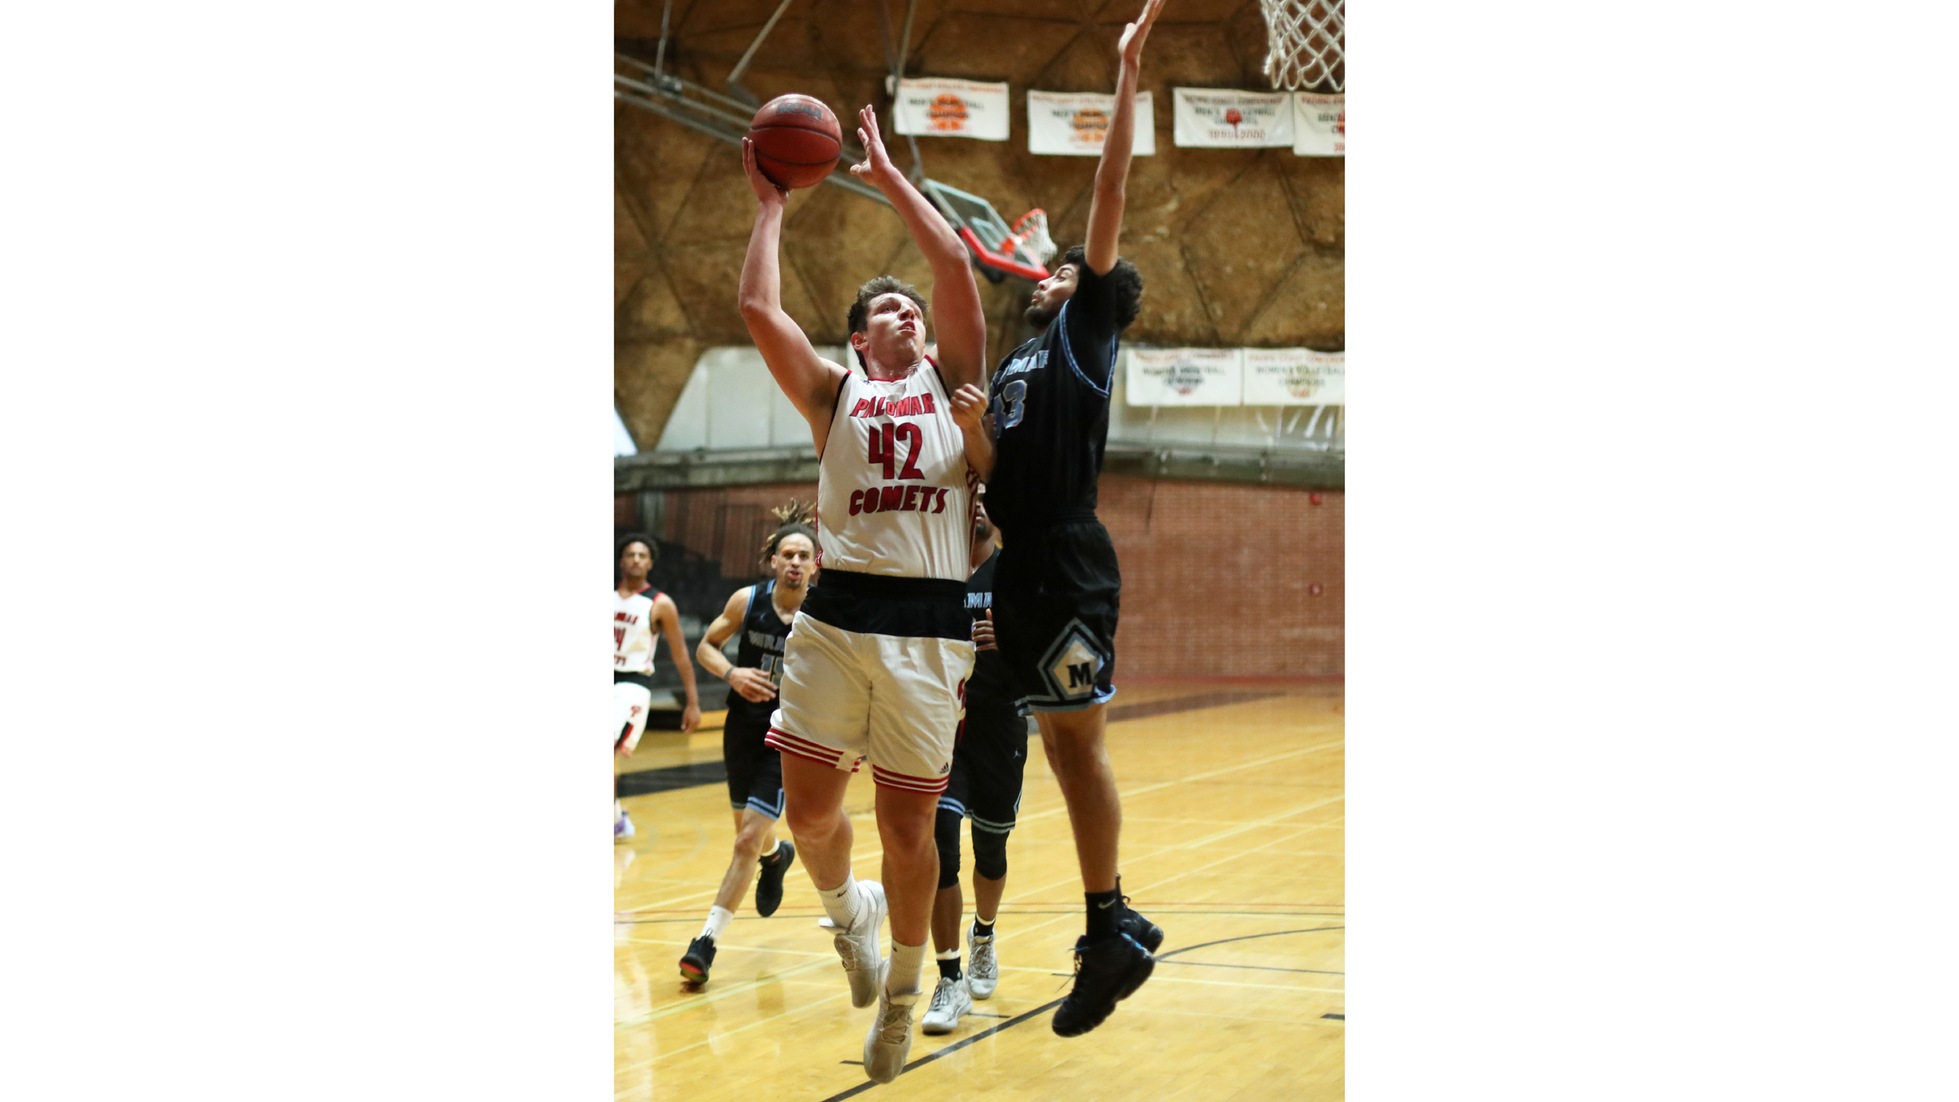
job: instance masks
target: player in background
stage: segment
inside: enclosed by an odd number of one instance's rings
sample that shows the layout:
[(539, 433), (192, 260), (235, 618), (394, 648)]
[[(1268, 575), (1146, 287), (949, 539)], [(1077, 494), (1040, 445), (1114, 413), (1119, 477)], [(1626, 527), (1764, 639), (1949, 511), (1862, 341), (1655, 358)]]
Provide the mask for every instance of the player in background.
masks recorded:
[[(721, 936), (746, 892), (751, 875), (756, 879), (756, 912), (764, 918), (774, 914), (782, 900), (784, 875), (796, 857), (793, 842), (776, 839), (774, 828), (783, 807), (780, 754), (765, 743), (782, 673), (784, 644), (795, 613), (800, 610), (815, 572), (816, 533), (807, 520), (807, 506), (795, 502), (774, 511), (780, 525), (761, 549), (772, 578), (735, 591), (696, 647), (696, 658), (703, 670), (731, 686), (723, 732), (723, 753), (736, 830), (733, 855), (701, 933), (691, 941), (678, 966), (684, 980), (705, 985)], [(731, 636), (739, 638), (736, 657), (731, 663), (722, 648)]]
[[(990, 463), (992, 442), (984, 427), (985, 321), (968, 254), (950, 226), (887, 157), (872, 107), (863, 108), (858, 133), (867, 157), (850, 170), (888, 199), (933, 271), (930, 308), (914, 288), (886, 275), (863, 285), (848, 314), (849, 341), (861, 372), (824, 359), (781, 305), (779, 249), (788, 195), (758, 171), (752, 142), (743, 143), (743, 164), (758, 206), (740, 281), (740, 308), (748, 330), (780, 388), (809, 424), (819, 460), (821, 578), (797, 614), (785, 650), (785, 672), (768, 742), (781, 751), (786, 820), (829, 920), (856, 1007), (879, 1006), (862, 1046), (866, 1074), (887, 1083), (904, 1070), (937, 877), (933, 824), (937, 800), (948, 780), (964, 682), (974, 662), (970, 620), (964, 607), (971, 488)], [(883, 855), (880, 880), (857, 882), (851, 873), (853, 827), (842, 806), (849, 777), (868, 759), (876, 786), (875, 819)], [(940, 356), (925, 356), (928, 317), (937, 330)], [(878, 939), (888, 909), (892, 946), (883, 958)]]
[[(990, 998), (998, 982), (995, 924), (1007, 874), (1006, 841), (1015, 824), (1022, 791), (1028, 733), (995, 644), (991, 617), (993, 578), (999, 552), (995, 532), (984, 506), (984, 485), (975, 495), (971, 561), (975, 570), (967, 584), (967, 608), (974, 621), (975, 667), (967, 685), (966, 712), (954, 757), (950, 785), (939, 801), (936, 836), (940, 859), (939, 890), (932, 915), (932, 931), (940, 977), (920, 1026), (925, 1034), (949, 1034), (972, 1008), (972, 1001)], [(975, 918), (969, 934), (970, 972), (961, 973), (959, 937), (964, 902), (959, 881), (961, 821), (971, 817)]]
[(994, 577), (997, 643), (1024, 702), (1036, 716), (1045, 750), (1067, 805), (1085, 890), (1086, 931), (1075, 947), (1077, 966), (1073, 987), (1051, 1020), (1055, 1033), (1073, 1037), (1096, 1027), (1150, 976), (1163, 931), (1126, 906), (1117, 866), (1122, 807), (1105, 747), (1106, 709), (1112, 686), (1121, 578), (1113, 546), (1095, 511), (1119, 333), (1137, 316), (1142, 278), (1117, 252), (1132, 148), (1141, 50), (1163, 0), (1149, 0), (1121, 35), (1114, 109), (1095, 177), (1085, 243), (1068, 251), (1050, 277), (1037, 285), (1025, 317), (1041, 333), (1004, 357), (991, 382), (997, 455), (989, 484), (988, 511), (1001, 532), (1003, 551)]
[[(682, 717), (682, 732), (691, 732), (701, 719), (693, 667), (685, 649), (677, 609), (672, 599), (649, 586), (647, 579), (657, 555), (654, 543), (644, 535), (632, 534), (617, 545), (618, 579), (615, 592), (614, 637), (615, 763), (631, 755), (643, 733), (650, 696), (658, 632), (664, 634), (687, 700)], [(634, 837), (634, 827), (620, 800), (615, 772), (615, 843)]]

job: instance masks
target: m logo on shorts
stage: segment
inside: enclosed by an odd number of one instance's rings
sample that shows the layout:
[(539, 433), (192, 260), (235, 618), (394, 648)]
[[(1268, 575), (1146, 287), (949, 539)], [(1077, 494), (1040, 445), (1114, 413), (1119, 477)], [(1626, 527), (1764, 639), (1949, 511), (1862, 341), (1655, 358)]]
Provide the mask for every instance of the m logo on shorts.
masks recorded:
[(1096, 678), (1105, 663), (1105, 658), (1094, 637), (1079, 620), (1074, 620), (1050, 648), (1040, 665), (1050, 695), (1059, 700), (1081, 700), (1093, 696), (1096, 691)]

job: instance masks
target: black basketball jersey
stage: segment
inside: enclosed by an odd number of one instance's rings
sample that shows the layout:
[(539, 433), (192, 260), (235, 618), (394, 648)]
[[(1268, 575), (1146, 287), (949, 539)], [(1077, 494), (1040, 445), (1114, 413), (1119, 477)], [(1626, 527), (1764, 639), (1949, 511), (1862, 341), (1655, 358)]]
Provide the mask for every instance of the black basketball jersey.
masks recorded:
[[(734, 666), (761, 669), (779, 691), (782, 678), (783, 650), (789, 628), (776, 614), (772, 598), (774, 578), (753, 586), (748, 607), (740, 626)], [(763, 703), (751, 702), (731, 689), (728, 698), (728, 721), (747, 720), (767, 724), (778, 703), (772, 699)]]
[(1063, 519), (1081, 519), (1093, 514), (1107, 437), (1110, 395), (1118, 340), (1113, 286), (1082, 265), (1076, 289), (1047, 329), (1006, 356), (989, 386), (996, 436), (996, 456), (986, 499), (987, 511), (1009, 544), (1017, 531), (1037, 529)]
[[(976, 652), (974, 668), (968, 680), (967, 688), (969, 702), (977, 692), (998, 701), (1010, 702), (1018, 695), (1009, 691), (1007, 676), (1001, 656), (997, 649)], [(1000, 557), (1000, 549), (996, 547), (988, 559), (977, 568), (967, 583), (967, 608), (974, 621), (984, 620), (993, 604), (993, 582), (995, 567)]]

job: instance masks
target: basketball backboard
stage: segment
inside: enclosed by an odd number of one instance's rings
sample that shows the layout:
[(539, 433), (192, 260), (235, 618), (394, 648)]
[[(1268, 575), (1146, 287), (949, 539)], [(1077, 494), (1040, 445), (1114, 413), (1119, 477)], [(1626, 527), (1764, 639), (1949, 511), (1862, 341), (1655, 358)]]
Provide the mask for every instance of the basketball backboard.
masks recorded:
[(940, 211), (972, 251), (977, 265), (989, 281), (997, 283), (1011, 276), (1038, 282), (1050, 274), (1034, 240), (1025, 233), (1017, 234), (991, 203), (982, 197), (930, 179), (924, 179), (921, 189)]

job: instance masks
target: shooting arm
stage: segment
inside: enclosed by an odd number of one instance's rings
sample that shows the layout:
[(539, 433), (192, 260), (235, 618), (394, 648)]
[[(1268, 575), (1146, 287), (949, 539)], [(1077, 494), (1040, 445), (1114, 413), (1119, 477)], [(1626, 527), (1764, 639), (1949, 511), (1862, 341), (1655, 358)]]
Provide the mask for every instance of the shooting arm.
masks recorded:
[(771, 373), (787, 397), (810, 424), (816, 448), (821, 453), (833, 411), (833, 403), (844, 369), (819, 357), (803, 331), (781, 308), (779, 253), (781, 229), (786, 210), (786, 194), (767, 181), (755, 166), (752, 145), (744, 138), (744, 165), (759, 203), (740, 278), (739, 307), (746, 326)]

